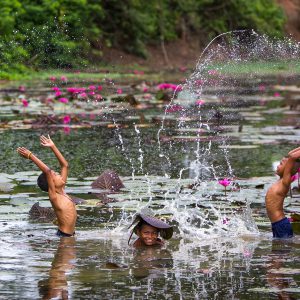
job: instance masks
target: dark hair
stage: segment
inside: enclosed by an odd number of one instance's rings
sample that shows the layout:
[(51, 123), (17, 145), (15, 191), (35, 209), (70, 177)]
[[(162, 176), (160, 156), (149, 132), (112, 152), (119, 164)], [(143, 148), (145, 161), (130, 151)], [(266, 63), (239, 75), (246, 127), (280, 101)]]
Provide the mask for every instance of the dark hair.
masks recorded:
[(47, 174), (44, 173), (40, 174), (37, 180), (37, 184), (40, 188), (43, 191), (48, 192), (49, 187), (48, 184), (47, 180), (46, 175)]

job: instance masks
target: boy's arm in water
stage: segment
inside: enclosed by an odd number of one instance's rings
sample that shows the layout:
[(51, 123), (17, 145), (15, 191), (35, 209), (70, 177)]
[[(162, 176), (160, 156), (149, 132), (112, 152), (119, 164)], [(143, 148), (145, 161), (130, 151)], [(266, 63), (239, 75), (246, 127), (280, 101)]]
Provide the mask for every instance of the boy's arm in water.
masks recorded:
[(53, 152), (57, 158), (60, 164), (61, 168), (61, 175), (64, 182), (66, 182), (68, 174), (68, 163), (66, 159), (64, 157), (51, 139), (49, 135), (47, 137), (43, 135), (40, 137), (40, 141), (42, 146), (51, 148)]

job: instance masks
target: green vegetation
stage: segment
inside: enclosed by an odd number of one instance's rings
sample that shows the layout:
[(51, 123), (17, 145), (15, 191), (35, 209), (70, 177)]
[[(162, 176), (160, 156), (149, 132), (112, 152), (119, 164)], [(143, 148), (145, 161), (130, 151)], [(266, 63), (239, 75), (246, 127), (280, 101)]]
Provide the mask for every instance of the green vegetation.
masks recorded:
[(284, 22), (283, 13), (273, 0), (230, 0), (226, 1), (218, 0), (128, 0), (122, 1), (110, 0), (2, 0), (0, 11), (0, 78), (5, 79), (15, 78), (15, 74), (25, 74), (29, 70), (36, 70), (54, 68), (72, 69), (77, 68), (86, 68), (100, 61), (103, 47), (116, 47), (126, 51), (143, 57), (147, 57), (146, 44), (158, 44), (163, 50), (165, 42), (193, 35), (201, 37), (199, 41), (204, 45), (212, 38), (223, 32), (239, 29), (252, 29), (273, 36), (281, 36)]

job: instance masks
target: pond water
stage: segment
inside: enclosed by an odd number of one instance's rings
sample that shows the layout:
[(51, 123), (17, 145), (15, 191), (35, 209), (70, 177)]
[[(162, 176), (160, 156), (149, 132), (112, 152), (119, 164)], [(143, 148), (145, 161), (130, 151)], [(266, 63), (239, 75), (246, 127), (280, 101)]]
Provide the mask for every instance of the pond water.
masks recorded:
[[(82, 81), (64, 76), (46, 81), (11, 83), (1, 86), (0, 95), (0, 250), (0, 299), (257, 299), (300, 299), (300, 240), (297, 235), (289, 241), (274, 241), (264, 205), (264, 198), (267, 188), (275, 180), (274, 167), (287, 152), (299, 145), (300, 130), (299, 115), (299, 72), (294, 73), (299, 64), (299, 45), (271, 43), (253, 32), (244, 39), (234, 39), (236, 32), (231, 36), (220, 34), (225, 40), (205, 48), (193, 73), (179, 85), (149, 81), (116, 82), (109, 78)], [(37, 201), (41, 207), (50, 207), (48, 196), (37, 188), (36, 179), (40, 172), (33, 164), (17, 155), (16, 147), (26, 146), (52, 168), (58, 168), (54, 154), (39, 145), (40, 134), (49, 134), (70, 163), (70, 169), (66, 193), (84, 200), (77, 205), (78, 217), (75, 238), (59, 238), (55, 236), (56, 226), (50, 222), (35, 221), (29, 218), (29, 210)], [(175, 233), (163, 248), (134, 249), (127, 244), (134, 214), (147, 208), (174, 225)], [(116, 170), (126, 187), (116, 193), (92, 189), (91, 184), (106, 169)], [(267, 58), (264, 66), (276, 68), (274, 58), (283, 60), (284, 76), (279, 69), (276, 77), (258, 76), (252, 73), (229, 75), (228, 70), (234, 73), (256, 61), (258, 74), (262, 58)], [(298, 181), (294, 181), (284, 205), (287, 216), (294, 212), (300, 213)], [(217, 181), (224, 178), (231, 178), (231, 185), (225, 190)], [(213, 61), (215, 68), (209, 67)]]
[[(255, 103), (255, 105), (234, 108), (235, 113), (242, 115), (242, 131), (235, 122), (223, 123), (217, 139), (202, 137), (195, 133), (194, 126), (177, 130), (166, 122), (164, 128), (166, 140), (158, 145), (157, 136), (160, 126), (138, 126), (129, 117), (124, 123), (127, 127), (112, 127), (99, 125), (88, 128), (71, 127), (71, 131), (66, 133), (62, 128), (45, 127), (35, 128), (23, 126), (5, 129), (1, 132), (0, 221), (1, 225), (0, 280), (0, 298), (5, 299), (216, 299), (252, 299), (259, 297), (266, 299), (296, 299), (300, 297), (300, 254), (300, 240), (297, 236), (289, 242), (273, 240), (264, 206), (264, 195), (269, 184), (275, 180), (273, 173), (274, 164), (288, 151), (296, 145), (299, 139), (299, 129), (292, 125), (299, 120), (299, 114), (284, 107)], [(77, 206), (79, 216), (76, 231), (76, 238), (55, 238), (55, 226), (51, 223), (32, 222), (27, 213), (36, 201), (45, 207), (50, 206), (47, 196), (36, 187), (36, 179), (39, 173), (35, 166), (16, 155), (15, 148), (25, 145), (51, 166), (57, 165), (52, 153), (39, 146), (39, 135), (49, 132), (58, 146), (70, 162), (70, 175), (66, 191), (70, 194), (85, 199), (85, 203)], [(154, 248), (135, 250), (127, 245), (129, 234), (128, 226), (134, 213), (147, 206), (165, 217), (176, 227), (174, 237), (161, 249)], [(125, 186), (120, 193), (107, 195), (117, 201), (100, 205), (96, 194), (90, 184), (104, 169), (114, 169), (120, 174)], [(234, 175), (234, 185), (229, 188), (225, 197), (223, 189), (212, 175), (205, 175), (204, 163), (213, 164), (218, 178)], [(300, 211), (299, 197), (295, 194), (285, 202), (287, 212)], [(199, 185), (194, 188), (189, 187), (194, 183), (199, 170), (203, 171)], [(162, 112), (156, 107), (149, 113), (158, 117)], [(206, 217), (211, 223), (207, 225), (197, 222)], [(269, 103), (279, 101), (272, 98)]]

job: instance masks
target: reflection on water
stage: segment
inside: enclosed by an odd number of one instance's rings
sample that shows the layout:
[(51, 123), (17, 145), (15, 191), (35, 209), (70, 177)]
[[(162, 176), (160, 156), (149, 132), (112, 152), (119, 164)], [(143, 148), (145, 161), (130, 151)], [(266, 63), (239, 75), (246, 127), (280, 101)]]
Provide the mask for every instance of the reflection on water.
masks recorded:
[(133, 264), (132, 273), (134, 277), (138, 279), (149, 278), (155, 278), (162, 277), (166, 274), (168, 269), (172, 269), (173, 265), (172, 255), (171, 252), (166, 249), (162, 249), (159, 247), (143, 247), (145, 248), (136, 249), (134, 255), (133, 260)]
[[(271, 239), (270, 224), (266, 216), (263, 200), (266, 186), (275, 179), (268, 177), (249, 179), (253, 176), (272, 176), (272, 162), (278, 159), (290, 149), (289, 143), (282, 143), (280, 139), (295, 140), (296, 131), (277, 128), (279, 134), (274, 134), (274, 126), (265, 135), (252, 123), (256, 116), (247, 107), (242, 111), (248, 120), (240, 133), (236, 127), (225, 126), (218, 134), (255, 148), (231, 148), (224, 157), (222, 142), (205, 139), (195, 143), (195, 138), (207, 133), (196, 131), (198, 124), (192, 123), (178, 131), (165, 123), (165, 141), (161, 145), (161, 153), (168, 153), (169, 165), (160, 157), (156, 141), (158, 128), (122, 127), (116, 131), (103, 127), (81, 130), (73, 129), (69, 136), (61, 132), (55, 132), (55, 141), (71, 163), (67, 192), (87, 200), (86, 204), (77, 206), (79, 215), (75, 238), (59, 239), (55, 236), (55, 227), (49, 223), (32, 223), (28, 218), (28, 211), (33, 204), (39, 201), (42, 206), (50, 206), (47, 196), (36, 189), (36, 176), (31, 165), (15, 156), (14, 148), (18, 144), (24, 144), (38, 154), (41, 150), (36, 141), (41, 132), (37, 130), (8, 130), (1, 133), (0, 168), (8, 174), (0, 174), (1, 189), (0, 198), (0, 298), (7, 299), (216, 299), (249, 299), (264, 298), (299, 299), (300, 269), (300, 242), (295, 238), (292, 243), (278, 243)], [(166, 248), (131, 249), (127, 244), (129, 234), (127, 226), (133, 213), (149, 203), (153, 208), (169, 218), (171, 210), (176, 211), (174, 222), (179, 226), (173, 239), (167, 242)], [(94, 199), (90, 189), (91, 182), (106, 169), (113, 169), (123, 177), (126, 189), (122, 193), (113, 195), (117, 202), (95, 207), (99, 199)], [(224, 197), (222, 188), (208, 180), (212, 179), (209, 167), (213, 161), (217, 176), (223, 176), (231, 166), (235, 175), (243, 179), (236, 181), (240, 188), (228, 192), (228, 197)], [(286, 207), (297, 212), (300, 208), (296, 197)], [(43, 152), (46, 161), (55, 166), (55, 158)], [(264, 118), (266, 124), (278, 124), (272, 121), (273, 114)], [(200, 177), (209, 181), (194, 182), (187, 180)], [(130, 177), (135, 169), (135, 181)], [(246, 198), (249, 202), (249, 207), (243, 203)]]
[[(287, 264), (292, 258), (293, 247), (300, 247), (300, 244), (295, 244), (291, 241), (273, 240), (272, 243), (272, 252), (268, 255), (267, 266), (267, 273), (266, 275), (267, 281), (270, 286), (273, 293), (277, 294), (279, 299), (289, 300), (292, 299), (296, 299), (294, 294), (289, 292), (289, 288), (293, 289), (297, 289), (297, 283), (289, 273), (292, 271), (293, 273), (293, 269), (289, 269)], [(300, 294), (299, 290), (297, 294)]]
[(75, 240), (74, 236), (69, 238), (61, 238), (56, 251), (49, 274), (49, 278), (38, 281), (38, 286), (41, 299), (54, 299), (52, 298), (61, 299), (69, 299), (67, 273), (74, 267), (76, 255), (75, 248)]

